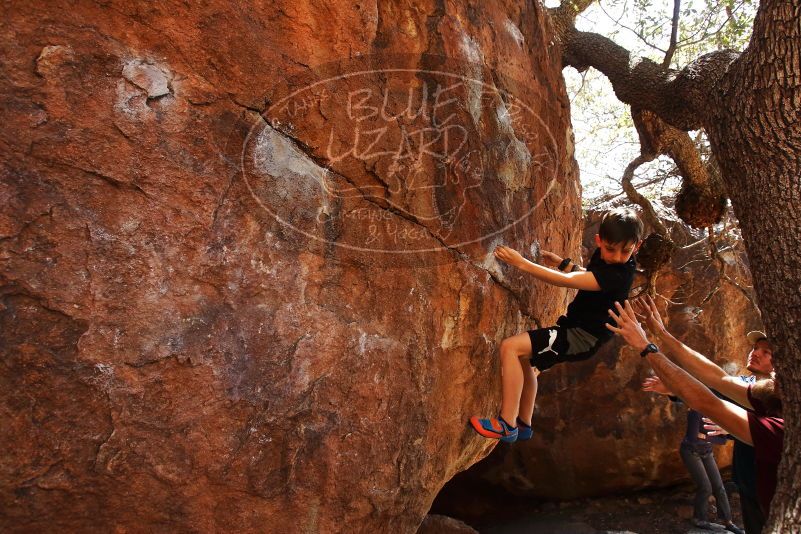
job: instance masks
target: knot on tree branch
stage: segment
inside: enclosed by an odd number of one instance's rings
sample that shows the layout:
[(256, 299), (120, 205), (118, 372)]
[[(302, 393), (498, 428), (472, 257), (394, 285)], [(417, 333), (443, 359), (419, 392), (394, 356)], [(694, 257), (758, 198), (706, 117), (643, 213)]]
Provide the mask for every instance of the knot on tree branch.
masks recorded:
[(677, 247), (673, 241), (665, 235), (654, 232), (647, 236), (637, 253), (637, 262), (644, 270), (649, 281), (647, 287), (653, 287), (654, 283), (651, 283), (651, 277), (657, 273), (661, 268), (669, 263)]
[(725, 211), (728, 197), (723, 192), (716, 190), (719, 182), (712, 187), (707, 186), (711, 184), (697, 184), (685, 179), (682, 183), (682, 187), (676, 197), (675, 204), (675, 211), (682, 221), (695, 228), (709, 227), (720, 222)]

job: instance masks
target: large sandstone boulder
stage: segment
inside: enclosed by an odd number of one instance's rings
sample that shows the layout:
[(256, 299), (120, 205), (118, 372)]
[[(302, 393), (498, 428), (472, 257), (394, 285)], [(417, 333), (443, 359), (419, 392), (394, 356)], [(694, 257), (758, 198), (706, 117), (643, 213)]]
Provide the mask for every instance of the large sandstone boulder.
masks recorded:
[[(540, 4), (468, 2), (345, 3), (117, 2), (25, 2), (4, 4), (2, 16), (2, 166), (0, 170), (0, 446), (0, 530), (9, 531), (414, 532), (443, 483), (487, 454), (492, 446), (465, 429), (467, 415), (494, 410), (499, 400), (497, 346), (504, 336), (554, 320), (565, 303), (565, 292), (523, 279), (486, 255), (501, 241), (533, 254), (539, 246), (562, 251), (578, 247), (580, 208), (566, 97), (556, 52)], [(569, 426), (571, 413), (552, 413)]]
[[(684, 405), (671, 403), (665, 397), (641, 391), (641, 384), (652, 372), (635, 351), (617, 339), (613, 339), (594, 358), (582, 363), (557, 366), (540, 375), (538, 400), (534, 418), (535, 435), (530, 442), (497, 447), (489, 457), (448, 483), (433, 510), (464, 518), (477, 517), (486, 512), (498, 495), (514, 495), (527, 498), (564, 499), (613, 494), (651, 487), (671, 485), (690, 478), (677, 451), (684, 434), (687, 410)], [(667, 326), (678, 337), (732, 372), (742, 369), (750, 347), (744, 334), (759, 327), (759, 317), (753, 305), (738, 288), (723, 281), (705, 249), (707, 244), (678, 222), (673, 225), (675, 241), (690, 247), (676, 252), (668, 269), (661, 271), (656, 284), (660, 308), (667, 313)], [(737, 272), (746, 281), (750, 278), (743, 251), (732, 250), (724, 256), (730, 276)], [(594, 250), (593, 240), (599, 221), (598, 213), (590, 213), (583, 240), (585, 256)], [(731, 463), (731, 445), (714, 449), (719, 465), (724, 468)]]

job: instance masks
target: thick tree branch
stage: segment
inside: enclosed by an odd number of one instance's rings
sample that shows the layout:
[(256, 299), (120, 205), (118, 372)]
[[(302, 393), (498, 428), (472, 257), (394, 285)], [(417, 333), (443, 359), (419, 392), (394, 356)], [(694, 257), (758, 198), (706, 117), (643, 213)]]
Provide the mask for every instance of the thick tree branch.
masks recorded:
[(671, 125), (682, 130), (699, 129), (704, 123), (717, 81), (724, 75), (728, 66), (738, 57), (735, 52), (727, 51), (714, 52), (703, 56), (680, 71), (663, 67), (649, 59), (633, 57), (629, 51), (603, 36), (588, 32), (581, 32), (571, 27), (565, 29), (561, 40), (563, 44), (563, 62), (580, 70), (593, 67), (602, 72), (611, 82), (616, 95), (622, 102), (653, 111)]
[(624, 174), (622, 182), (624, 190), (630, 199), (643, 207), (643, 214), (660, 234), (666, 235), (648, 201), (634, 190), (631, 180), (635, 169), (643, 163), (663, 154), (669, 155), (675, 162), (683, 179), (683, 187), (677, 198), (677, 212), (684, 221), (695, 227), (706, 227), (719, 221), (725, 207), (726, 197), (721, 182), (709, 174), (688, 134), (683, 131), (702, 127), (709, 116), (717, 81), (724, 77), (727, 67), (739, 56), (731, 51), (715, 52), (703, 56), (680, 71), (668, 68), (676, 47), (680, 0), (674, 0), (674, 8), (671, 43), (662, 66), (646, 58), (632, 58), (631, 53), (608, 38), (593, 33), (576, 31), (573, 25), (565, 27), (570, 12), (561, 11), (563, 19), (558, 27), (563, 45), (563, 62), (582, 70), (592, 65), (608, 77), (618, 98), (632, 106), (632, 114), (641, 140), (641, 156), (631, 163)]
[(567, 29), (574, 26), (576, 17), (587, 9), (595, 0), (564, 0), (559, 7), (548, 9), (549, 14), (556, 30), (556, 34), (557, 38), (561, 38)]

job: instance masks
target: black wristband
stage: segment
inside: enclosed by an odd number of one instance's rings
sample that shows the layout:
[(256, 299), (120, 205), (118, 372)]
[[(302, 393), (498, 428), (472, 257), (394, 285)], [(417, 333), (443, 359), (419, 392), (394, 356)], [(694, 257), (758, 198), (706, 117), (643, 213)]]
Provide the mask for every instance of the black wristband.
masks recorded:
[(560, 264), (559, 263), (558, 270), (560, 271), (564, 271), (564, 269), (573, 261), (569, 258), (564, 258)]
[(654, 353), (658, 353), (659, 351), (658, 347), (654, 344), (652, 343), (648, 343), (645, 348), (641, 351), (640, 356), (644, 358), (645, 357), (649, 354)]

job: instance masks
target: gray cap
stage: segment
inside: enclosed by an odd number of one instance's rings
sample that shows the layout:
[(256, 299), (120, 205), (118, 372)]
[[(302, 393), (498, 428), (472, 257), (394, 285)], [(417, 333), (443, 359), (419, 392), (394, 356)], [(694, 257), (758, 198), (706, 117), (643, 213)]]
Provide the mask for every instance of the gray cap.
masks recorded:
[(746, 336), (749, 342), (754, 346), (758, 341), (762, 340), (766, 340), (768, 339), (765, 333), (761, 331), (751, 331)]

